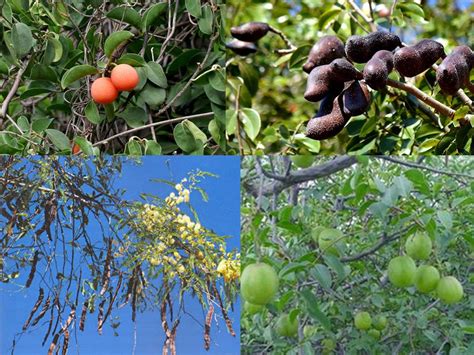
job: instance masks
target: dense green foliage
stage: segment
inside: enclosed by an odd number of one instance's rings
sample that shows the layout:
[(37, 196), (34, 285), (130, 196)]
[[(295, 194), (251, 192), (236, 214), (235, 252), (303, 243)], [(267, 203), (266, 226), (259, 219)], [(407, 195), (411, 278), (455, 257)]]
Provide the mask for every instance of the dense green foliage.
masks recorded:
[[(99, 150), (116, 154), (125, 153), (134, 155), (179, 153), (188, 154), (210, 154), (227, 150), (225, 139), (225, 83), (223, 39), (223, 28), (221, 22), (222, 0), (144, 1), (117, 0), (109, 2), (93, 0), (64, 0), (56, 1), (0, 0), (0, 123), (0, 153), (41, 154), (70, 154), (73, 142), (86, 154), (97, 154)], [(90, 99), (90, 88), (93, 80), (100, 76), (108, 76), (115, 63), (128, 63), (136, 68), (140, 78), (138, 86), (132, 92), (123, 92), (114, 103), (99, 106)]]
[[(473, 291), (472, 263), (474, 252), (474, 161), (468, 158), (414, 158), (407, 160), (388, 158), (318, 158), (310, 168), (296, 168), (288, 157), (247, 158), (243, 160), (242, 235), (243, 267), (259, 260), (271, 265), (277, 270), (280, 281), (279, 291), (272, 301), (255, 314), (244, 312), (242, 316), (242, 353), (310, 354), (333, 353), (328, 345), (335, 342), (337, 354), (372, 354), (407, 353), (470, 354), (474, 352)], [(420, 232), (426, 233), (432, 242), (432, 252), (426, 260), (416, 260), (416, 266), (431, 265), (437, 269), (442, 277), (452, 276), (459, 280), (465, 293), (456, 304), (443, 303), (436, 291), (422, 293), (413, 286), (397, 287), (388, 280), (387, 271), (390, 260), (405, 253), (405, 243), (409, 236)], [(316, 243), (314, 236), (322, 227), (339, 229), (342, 236), (336, 246), (340, 253), (329, 253)], [(281, 314), (288, 314), (291, 320), (299, 319), (299, 338), (281, 337), (274, 330)], [(449, 300), (459, 297), (458, 286), (452, 281), (450, 291)], [(360, 312), (368, 312), (371, 320), (365, 315), (355, 316)]]
[[(436, 72), (432, 69), (414, 78), (404, 80), (397, 72), (392, 72), (388, 78), (408, 83), (455, 111), (454, 117), (438, 113), (412, 94), (398, 88), (390, 87), (386, 90), (372, 91), (370, 108), (365, 114), (352, 117), (341, 132), (336, 137), (321, 141), (314, 141), (304, 136), (307, 121), (317, 113), (318, 104), (308, 102), (303, 98), (307, 75), (301, 70), (312, 45), (324, 35), (337, 35), (344, 43), (352, 35), (363, 35), (372, 30), (360, 15), (355, 12), (349, 1), (271, 1), (229, 0), (227, 10), (227, 28), (251, 21), (267, 22), (272, 26), (283, 32), (298, 49), (277, 53), (289, 47), (273, 32), (258, 41), (258, 52), (246, 57), (240, 57), (228, 50), (227, 78), (228, 118), (227, 133), (234, 138), (235, 146), (248, 153), (317, 153), (328, 154), (349, 152), (359, 154), (416, 154), (430, 152), (441, 154), (466, 154), (474, 151), (472, 122), (460, 119), (473, 110), (458, 97), (443, 94), (436, 82)], [(389, 29), (409, 45), (425, 38), (431, 38), (443, 44), (448, 55), (455, 46), (465, 44), (471, 47), (474, 40), (472, 16), (473, 4), (460, 8), (455, 1), (418, 2), (408, 1), (397, 1), (393, 13), (388, 17), (381, 12), (373, 11), (374, 22), (380, 28)], [(369, 1), (356, 1), (368, 17), (370, 13)], [(236, 131), (240, 130), (242, 137), (239, 142)], [(389, 10), (393, 1), (384, 2)], [(356, 64), (361, 71), (365, 64)], [(472, 101), (472, 94), (465, 90), (467, 94)], [(372, 1), (373, 7), (380, 2)]]

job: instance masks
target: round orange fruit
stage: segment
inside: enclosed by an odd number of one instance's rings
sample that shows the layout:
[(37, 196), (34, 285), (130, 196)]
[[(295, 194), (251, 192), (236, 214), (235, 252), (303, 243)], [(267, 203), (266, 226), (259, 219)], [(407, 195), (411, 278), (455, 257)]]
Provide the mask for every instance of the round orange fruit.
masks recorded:
[(134, 89), (138, 85), (139, 81), (139, 77), (137, 72), (135, 68), (127, 64), (120, 64), (113, 68), (111, 74), (111, 78), (112, 82), (116, 88), (120, 91), (130, 91)]
[(96, 103), (103, 104), (108, 104), (114, 101), (118, 96), (118, 92), (116, 88), (112, 82), (110, 78), (102, 77), (97, 79), (92, 83), (91, 90), (91, 95), (93, 99)]

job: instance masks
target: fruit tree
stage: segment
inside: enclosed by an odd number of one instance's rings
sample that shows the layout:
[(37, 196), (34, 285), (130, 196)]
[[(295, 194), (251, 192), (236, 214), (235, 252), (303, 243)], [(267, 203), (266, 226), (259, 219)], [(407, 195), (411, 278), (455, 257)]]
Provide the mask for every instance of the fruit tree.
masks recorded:
[[(472, 261), (474, 253), (474, 160), (468, 157), (414, 157), (407, 159), (388, 157), (315, 157), (314, 163), (306, 168), (297, 167), (290, 157), (267, 156), (263, 157), (244, 157), (242, 165), (242, 262), (244, 269), (263, 264), (277, 274), (277, 292), (258, 308), (244, 307), (241, 323), (242, 354), (270, 353), (287, 354), (387, 354), (430, 353), (471, 354), (474, 325), (472, 311), (473, 292)], [(249, 302), (260, 290), (243, 288), (245, 279), (241, 278), (241, 293)]]

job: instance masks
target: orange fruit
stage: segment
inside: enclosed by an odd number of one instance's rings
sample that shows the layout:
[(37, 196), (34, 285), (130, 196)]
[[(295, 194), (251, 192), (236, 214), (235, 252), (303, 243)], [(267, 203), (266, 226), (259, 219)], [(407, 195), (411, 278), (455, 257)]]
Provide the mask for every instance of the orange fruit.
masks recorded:
[(118, 92), (111, 79), (106, 77), (102, 77), (97, 79), (92, 83), (91, 90), (91, 95), (93, 99), (96, 103), (103, 104), (108, 104), (114, 101), (118, 97)]
[(75, 155), (80, 153), (81, 151), (81, 150), (78, 144), (74, 143), (72, 149), (72, 154)]
[(113, 68), (111, 74), (111, 78), (112, 82), (116, 88), (120, 91), (130, 91), (134, 89), (138, 85), (139, 81), (139, 77), (137, 72), (134, 67), (127, 64), (120, 64)]

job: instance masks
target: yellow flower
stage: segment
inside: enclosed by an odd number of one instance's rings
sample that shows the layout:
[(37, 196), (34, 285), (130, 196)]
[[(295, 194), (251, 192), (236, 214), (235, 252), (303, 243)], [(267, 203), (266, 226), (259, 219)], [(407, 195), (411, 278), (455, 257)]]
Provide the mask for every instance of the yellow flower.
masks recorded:
[(181, 184), (177, 184), (176, 183), (175, 188), (177, 191), (181, 191), (182, 189), (182, 185)]

